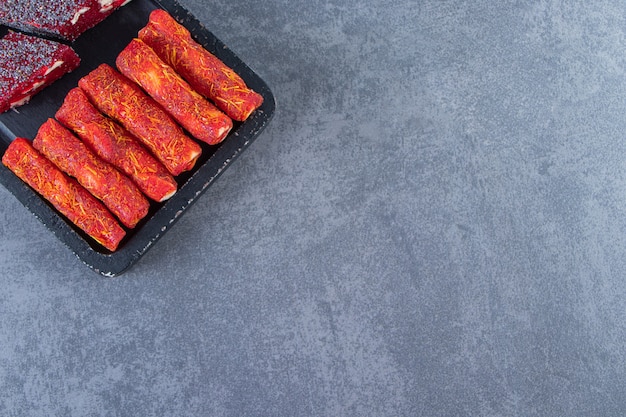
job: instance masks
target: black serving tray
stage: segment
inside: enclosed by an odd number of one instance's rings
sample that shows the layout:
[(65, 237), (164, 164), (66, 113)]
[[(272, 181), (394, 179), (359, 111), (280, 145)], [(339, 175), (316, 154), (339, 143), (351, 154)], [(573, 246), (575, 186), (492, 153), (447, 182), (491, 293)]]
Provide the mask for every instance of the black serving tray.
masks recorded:
[[(40, 125), (56, 113), (68, 91), (78, 85), (78, 80), (103, 62), (114, 66), (116, 57), (147, 23), (151, 11), (158, 8), (165, 9), (189, 30), (194, 38), (242, 77), (248, 86), (264, 97), (264, 103), (244, 122), (235, 122), (232, 130), (222, 144), (211, 146), (201, 143), (203, 152), (194, 169), (177, 177), (179, 188), (176, 194), (164, 203), (152, 203), (148, 216), (132, 230), (127, 230), (127, 235), (115, 252), (109, 252), (77, 228), (9, 170), (0, 163), (0, 182), (41, 221), (87, 265), (96, 272), (105, 276), (119, 275), (130, 267), (156, 243), (197, 199), (251, 143), (259, 134), (271, 119), (275, 109), (274, 97), (266, 83), (182, 6), (173, 0), (134, 0), (115, 12), (97, 26), (81, 35), (72, 45), (81, 58), (81, 65), (73, 72), (60, 79), (32, 98), (28, 104), (0, 115), (0, 154), (4, 153), (9, 144), (17, 137), (34, 138)], [(0, 35), (7, 29), (0, 27)]]

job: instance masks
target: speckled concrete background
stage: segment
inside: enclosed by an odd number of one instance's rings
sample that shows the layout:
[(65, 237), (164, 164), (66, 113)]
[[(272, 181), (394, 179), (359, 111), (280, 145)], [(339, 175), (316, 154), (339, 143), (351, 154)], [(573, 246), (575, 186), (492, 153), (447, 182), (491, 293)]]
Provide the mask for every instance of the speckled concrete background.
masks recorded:
[(276, 116), (266, 131), (174, 227), (131, 271), (119, 278), (105, 279), (88, 270), (4, 189), (0, 187), (0, 416), (626, 416), (626, 105), (626, 8), (622, 1), (553, 1), (268, 0), (261, 2), (181, 0), (197, 17), (267, 81), (278, 99)]

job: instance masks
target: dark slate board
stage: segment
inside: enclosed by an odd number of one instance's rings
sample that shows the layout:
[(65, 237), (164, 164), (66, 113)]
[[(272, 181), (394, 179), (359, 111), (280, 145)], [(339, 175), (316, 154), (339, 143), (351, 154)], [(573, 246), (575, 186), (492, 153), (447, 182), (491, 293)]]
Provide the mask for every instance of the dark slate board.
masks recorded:
[[(147, 217), (134, 229), (129, 231), (117, 251), (109, 252), (73, 225), (37, 194), (2, 165), (0, 165), (0, 182), (39, 219), (87, 265), (98, 273), (107, 276), (119, 275), (130, 267), (154, 245), (173, 225), (196, 200), (255, 139), (271, 119), (275, 109), (274, 97), (266, 83), (182, 6), (173, 0), (134, 0), (115, 12), (103, 22), (83, 34), (72, 45), (82, 60), (79, 68), (56, 82), (32, 98), (28, 104), (0, 115), (0, 154), (4, 152), (14, 137), (34, 138), (40, 125), (57, 111), (68, 91), (77, 85), (79, 79), (102, 63), (107, 63), (113, 66), (116, 56), (148, 21), (149, 13), (156, 8), (165, 9), (187, 28), (195, 39), (238, 73), (249, 86), (264, 97), (264, 104), (244, 122), (235, 122), (234, 128), (223, 142), (215, 147), (202, 144), (203, 152), (193, 171), (178, 176), (179, 191), (166, 203), (153, 203)], [(0, 28), (0, 33), (7, 28)]]

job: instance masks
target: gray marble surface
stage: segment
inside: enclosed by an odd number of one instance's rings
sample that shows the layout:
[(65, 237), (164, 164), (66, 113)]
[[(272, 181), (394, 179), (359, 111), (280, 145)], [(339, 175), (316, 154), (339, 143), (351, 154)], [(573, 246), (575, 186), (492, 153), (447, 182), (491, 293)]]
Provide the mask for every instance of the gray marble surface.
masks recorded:
[(130, 271), (118, 278), (103, 278), (88, 270), (4, 189), (0, 187), (0, 416), (626, 416), (626, 9), (621, 1), (551, 1), (269, 0), (261, 2), (182, 0), (183, 4), (260, 75), (277, 95), (277, 113), (266, 131)]

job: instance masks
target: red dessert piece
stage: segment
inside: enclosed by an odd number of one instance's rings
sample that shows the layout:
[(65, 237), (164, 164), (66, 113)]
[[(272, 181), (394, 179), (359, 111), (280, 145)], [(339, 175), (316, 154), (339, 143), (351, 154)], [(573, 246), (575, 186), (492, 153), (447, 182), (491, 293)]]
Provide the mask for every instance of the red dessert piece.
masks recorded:
[(128, 45), (117, 57), (116, 64), (121, 73), (138, 84), (142, 88), (189, 132), (196, 138), (211, 145), (217, 144), (224, 140), (233, 125), (232, 120), (190, 87), (171, 67), (161, 60), (153, 50), (140, 39), (133, 39)]
[(196, 138), (211, 145), (217, 144), (224, 140), (233, 126), (232, 120), (190, 87), (171, 67), (162, 61), (152, 49), (139, 39), (133, 39), (117, 57), (116, 64), (119, 71), (127, 77), (137, 83), (190, 133)]
[(152, 48), (161, 59), (172, 67), (198, 92), (211, 100), (232, 119), (240, 121), (246, 120), (252, 112), (262, 104), (263, 97), (249, 88), (241, 78), (235, 72), (193, 39), (189, 31), (164, 10), (158, 9), (153, 11), (150, 15), (148, 24), (139, 32), (139, 38)]
[(104, 203), (111, 212), (127, 227), (132, 228), (148, 213), (149, 203), (133, 182), (121, 173), (111, 165), (101, 160), (86, 147), (79, 139), (53, 119), (49, 119), (41, 125), (33, 142), (33, 146), (64, 172), (73, 177), (93, 195)]
[(99, 243), (111, 251), (115, 251), (126, 233), (106, 208), (85, 189), (73, 179), (69, 177), (36, 150), (26, 138), (16, 138), (8, 147), (2, 158), (2, 162), (21, 179), (47, 200), (63, 215)]
[(109, 16), (113, 11), (129, 2), (131, 0), (56, 0), (52, 1), (32, 0), (1, 0), (0, 5), (0, 23), (24, 31), (69, 40), (74, 40), (85, 31), (91, 28)]
[(171, 197), (177, 191), (177, 183), (162, 164), (158, 161), (141, 145), (139, 141), (120, 125), (102, 114), (94, 107), (85, 94), (80, 88), (73, 88), (66, 96), (63, 104), (57, 112), (55, 117), (64, 125), (75, 132), (99, 157), (118, 168), (132, 179), (144, 194), (155, 201), (161, 202)]
[(71, 47), (59, 43), (14, 32), (9, 32), (4, 38), (0, 39), (0, 113), (28, 102), (33, 95), (62, 76), (78, 67), (80, 60), (78, 56)]
[(153, 155), (163, 163), (171, 174), (176, 176), (193, 168), (202, 151), (201, 147), (184, 133), (181, 127), (151, 98), (147, 95), (135, 84), (107, 64), (103, 64), (79, 80), (79, 86), (86, 94), (94, 105), (102, 112), (120, 123), (152, 151)]

